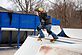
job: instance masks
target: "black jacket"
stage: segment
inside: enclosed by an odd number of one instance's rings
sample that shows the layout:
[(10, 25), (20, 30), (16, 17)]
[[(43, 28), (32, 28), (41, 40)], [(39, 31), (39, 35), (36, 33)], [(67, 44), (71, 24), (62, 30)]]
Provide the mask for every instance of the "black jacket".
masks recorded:
[(42, 25), (47, 25), (52, 23), (51, 18), (47, 18), (47, 13), (39, 13), (40, 21)]

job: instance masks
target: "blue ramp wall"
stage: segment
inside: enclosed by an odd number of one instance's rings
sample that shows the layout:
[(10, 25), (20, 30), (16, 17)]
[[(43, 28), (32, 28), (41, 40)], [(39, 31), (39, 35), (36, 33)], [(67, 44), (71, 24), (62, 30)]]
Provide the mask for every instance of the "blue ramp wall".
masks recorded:
[(12, 22), (10, 26), (10, 27), (15, 28), (19, 28), (19, 19), (20, 15), (16, 13), (13, 13), (12, 16)]
[(8, 13), (4, 12), (1, 12), (0, 15), (0, 21), (1, 19), (0, 23), (1, 25), (0, 26), (3, 27), (9, 27), (9, 23), (10, 19), (9, 18)]
[[(14, 28), (24, 28), (33, 29), (37, 28), (37, 27), (40, 23), (39, 16), (31, 14), (24, 14), (12, 13), (12, 17), (10, 21), (10, 18), (7, 12), (0, 12), (0, 26), (3, 27), (11, 28), (9, 27)], [(52, 18), (52, 25), (60, 25), (60, 20), (55, 19), (57, 18)], [(11, 25), (10, 23), (11, 20)]]
[(52, 18), (52, 25), (60, 25), (60, 20), (55, 19), (57, 18)]
[(1, 26), (1, 12), (0, 14), (0, 28)]
[(20, 28), (26, 28), (31, 29), (36, 28), (35, 23), (36, 25), (35, 21), (36, 23), (35, 17), (36, 19), (35, 15), (29, 15), (31, 14), (25, 15), (27, 14), (21, 14), (20, 17)]
[(36, 23), (36, 28), (40, 23), (39, 16), (36, 16), (36, 21), (35, 19)]

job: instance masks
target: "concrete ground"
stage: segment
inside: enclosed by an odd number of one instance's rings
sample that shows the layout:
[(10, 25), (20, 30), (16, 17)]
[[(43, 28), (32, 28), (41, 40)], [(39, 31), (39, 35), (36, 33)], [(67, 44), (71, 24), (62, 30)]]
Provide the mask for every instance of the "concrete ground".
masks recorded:
[(0, 55), (14, 55), (14, 53), (19, 49), (17, 47), (13, 47), (5, 46), (4, 44), (4, 47), (0, 46)]
[(14, 55), (14, 53), (18, 50), (16, 49), (11, 49), (9, 50), (0, 50), (0, 55)]

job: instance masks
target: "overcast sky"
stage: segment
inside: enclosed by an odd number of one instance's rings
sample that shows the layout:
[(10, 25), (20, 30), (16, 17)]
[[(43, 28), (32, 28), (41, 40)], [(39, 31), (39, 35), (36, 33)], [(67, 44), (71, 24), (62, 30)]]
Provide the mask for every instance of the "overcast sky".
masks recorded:
[(13, 2), (9, 2), (6, 0), (0, 0), (0, 6), (4, 7), (5, 8), (9, 8), (7, 7), (11, 8), (12, 6), (11, 7), (12, 3)]
[[(13, 3), (6, 0), (0, 0), (0, 6), (5, 7), (3, 8), (11, 9), (12, 11), (13, 7), (12, 4), (13, 6)], [(70, 0), (73, 1), (78, 1), (76, 0)], [(78, 0), (81, 2), (82, 2), (82, 0)], [(54, 0), (50, 0), (52, 1)]]

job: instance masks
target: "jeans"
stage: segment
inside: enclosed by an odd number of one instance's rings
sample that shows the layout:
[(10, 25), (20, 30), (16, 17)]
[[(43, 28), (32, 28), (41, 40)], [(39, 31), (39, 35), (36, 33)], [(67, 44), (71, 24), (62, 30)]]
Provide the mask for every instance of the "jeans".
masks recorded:
[[(49, 25), (43, 25), (45, 26), (41, 25), (40, 24), (37, 28), (37, 30), (38, 30), (40, 35), (39, 38), (44, 38), (45, 37), (41, 29), (45, 29), (46, 29), (48, 34), (49, 34), (50, 36), (51, 34), (54, 39), (58, 39), (57, 35), (51, 31), (51, 24), (47, 24)], [(43, 27), (44, 27), (45, 28), (43, 28)]]

